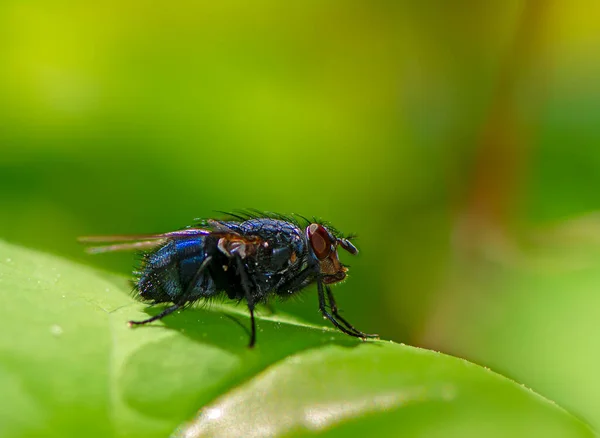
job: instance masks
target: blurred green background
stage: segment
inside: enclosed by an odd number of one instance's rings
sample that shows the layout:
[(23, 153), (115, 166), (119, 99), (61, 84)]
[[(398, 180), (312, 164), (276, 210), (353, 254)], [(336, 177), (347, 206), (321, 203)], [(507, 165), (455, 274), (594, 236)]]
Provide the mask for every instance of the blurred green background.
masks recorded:
[[(75, 240), (80, 235), (170, 231), (222, 210), (249, 208), (322, 217), (346, 232), (357, 232), (360, 255), (351, 260), (350, 280), (335, 289), (344, 314), (361, 329), (383, 337), (464, 357), (516, 379), (600, 428), (600, 215), (600, 202), (600, 4), (582, 0), (568, 3), (547, 1), (459, 2), (316, 1), (291, 4), (274, 0), (261, 2), (24, 1), (4, 0), (0, 5), (0, 238), (128, 274), (132, 265), (131, 255), (86, 256)], [(321, 321), (314, 291), (307, 291), (300, 300), (277, 307), (316, 323)]]

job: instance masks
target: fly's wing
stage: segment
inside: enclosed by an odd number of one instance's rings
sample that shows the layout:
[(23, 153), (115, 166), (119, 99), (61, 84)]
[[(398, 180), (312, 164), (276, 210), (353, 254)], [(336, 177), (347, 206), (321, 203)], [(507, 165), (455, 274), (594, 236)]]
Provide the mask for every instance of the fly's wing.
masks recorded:
[(229, 234), (230, 233), (236, 234), (240, 234), (239, 222), (225, 221), (218, 220), (212, 219), (208, 219), (200, 223), (213, 231), (213, 232)]
[(93, 244), (106, 244), (86, 248), (86, 253), (95, 254), (109, 252), (133, 250), (145, 250), (154, 248), (162, 244), (169, 239), (183, 239), (187, 237), (194, 237), (208, 235), (214, 233), (208, 229), (194, 228), (186, 228), (188, 229), (159, 234), (120, 235), (94, 236), (83, 236), (78, 238), (79, 242)]

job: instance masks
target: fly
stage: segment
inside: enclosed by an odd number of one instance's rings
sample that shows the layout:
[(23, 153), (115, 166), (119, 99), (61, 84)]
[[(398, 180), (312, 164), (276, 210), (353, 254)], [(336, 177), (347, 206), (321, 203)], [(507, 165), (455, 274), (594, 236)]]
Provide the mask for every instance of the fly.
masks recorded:
[(251, 327), (249, 347), (253, 347), (256, 341), (255, 306), (259, 303), (265, 303), (272, 297), (288, 297), (316, 282), (320, 313), (346, 335), (364, 339), (378, 337), (358, 330), (340, 315), (330, 286), (345, 279), (348, 268), (338, 260), (338, 247), (355, 256), (359, 250), (351, 243), (351, 237), (345, 237), (331, 226), (321, 221), (282, 215), (243, 212), (234, 214), (223, 220), (211, 219), (203, 220), (197, 225), (180, 230), (161, 234), (97, 236), (80, 237), (80, 241), (87, 243), (103, 243), (107, 245), (87, 248), (89, 254), (127, 250), (142, 251), (142, 260), (134, 281), (136, 296), (144, 302), (173, 304), (157, 315), (141, 321), (129, 321), (130, 326), (142, 325), (158, 320), (194, 302), (224, 294), (231, 300), (246, 301), (250, 315)]

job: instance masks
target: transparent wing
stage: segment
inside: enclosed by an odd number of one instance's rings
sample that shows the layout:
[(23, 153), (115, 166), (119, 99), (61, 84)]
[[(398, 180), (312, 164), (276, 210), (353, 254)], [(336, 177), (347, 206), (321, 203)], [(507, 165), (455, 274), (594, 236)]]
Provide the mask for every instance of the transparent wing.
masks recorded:
[(84, 243), (106, 243), (106, 245), (99, 245), (86, 248), (87, 253), (94, 254), (119, 251), (138, 250), (151, 249), (162, 244), (168, 239), (181, 238), (200, 236), (211, 234), (211, 231), (199, 228), (186, 228), (188, 229), (159, 234), (118, 235), (92, 236), (83, 236), (78, 238), (78, 241)]

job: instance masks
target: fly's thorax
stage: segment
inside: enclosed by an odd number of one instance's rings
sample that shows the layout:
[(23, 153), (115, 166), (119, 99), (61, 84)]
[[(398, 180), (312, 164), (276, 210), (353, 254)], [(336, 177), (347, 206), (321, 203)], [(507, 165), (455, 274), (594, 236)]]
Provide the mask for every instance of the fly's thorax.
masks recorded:
[(230, 258), (237, 254), (243, 259), (245, 259), (251, 256), (255, 255), (262, 242), (261, 239), (256, 236), (250, 236), (244, 237), (234, 233), (228, 233), (218, 238), (217, 247), (222, 254)]
[(283, 275), (289, 271), (296, 272), (298, 267), (306, 257), (306, 252), (304, 242), (300, 241), (294, 242), (269, 241), (267, 240), (258, 246), (254, 259), (255, 270), (270, 273), (274, 275)]
[(255, 238), (258, 243), (252, 256), (256, 258), (256, 262), (266, 270), (269, 270), (274, 272), (287, 270), (291, 266), (297, 266), (306, 252), (306, 245), (303, 236), (303, 232), (298, 226), (293, 223), (277, 219), (265, 218), (256, 218), (241, 223), (239, 227), (240, 233), (244, 236)]

